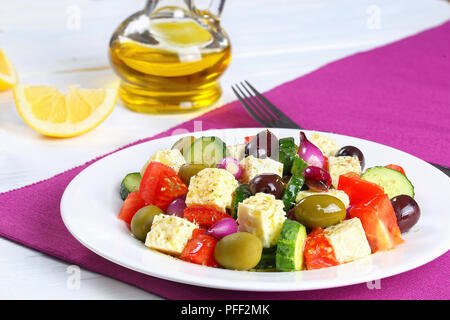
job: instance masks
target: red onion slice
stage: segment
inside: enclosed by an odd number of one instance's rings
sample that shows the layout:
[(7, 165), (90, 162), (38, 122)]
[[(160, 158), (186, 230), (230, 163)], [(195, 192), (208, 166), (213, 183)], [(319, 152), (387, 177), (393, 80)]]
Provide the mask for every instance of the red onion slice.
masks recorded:
[(231, 173), (237, 179), (241, 176), (242, 170), (242, 168), (238, 160), (234, 158), (230, 157), (226, 157), (219, 161), (218, 165), (217, 163), (217, 168), (224, 169)]
[(315, 166), (322, 168), (324, 167), (325, 159), (320, 149), (308, 140), (305, 135), (304, 132), (300, 132), (300, 143), (299, 147), (298, 152), (299, 157), (301, 158), (310, 165)]
[(179, 217), (183, 217), (184, 215), (184, 210), (186, 207), (185, 201), (186, 197), (186, 195), (183, 195), (185, 196), (176, 199), (170, 203), (166, 211), (166, 214), (169, 215), (174, 215)]
[(315, 166), (309, 166), (304, 168), (302, 172), (305, 178), (305, 184), (311, 189), (317, 191), (327, 191), (331, 187), (332, 181), (330, 174), (325, 170), (319, 167)]
[(238, 225), (236, 221), (232, 218), (223, 218), (210, 227), (205, 233), (206, 234), (213, 236), (216, 238), (220, 239), (230, 234), (234, 233), (238, 231)]

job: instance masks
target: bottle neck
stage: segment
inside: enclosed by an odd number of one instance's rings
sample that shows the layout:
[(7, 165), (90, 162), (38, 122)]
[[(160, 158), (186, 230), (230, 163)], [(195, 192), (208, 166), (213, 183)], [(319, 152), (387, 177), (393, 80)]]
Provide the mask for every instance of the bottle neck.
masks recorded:
[[(147, 0), (146, 5), (144, 10), (146, 14), (150, 15), (154, 10), (164, 6), (165, 7), (178, 7), (190, 11), (194, 11), (194, 2), (191, 0)], [(200, 3), (198, 7), (200, 11), (207, 12), (212, 16), (213, 16), (217, 19), (219, 18), (223, 10), (225, 4), (225, 0), (207, 0), (209, 1), (198, 0)]]
[(156, 9), (163, 7), (178, 7), (189, 10), (189, 11), (193, 9), (193, 7), (192, 0), (147, 0), (144, 10), (145, 13), (149, 15)]

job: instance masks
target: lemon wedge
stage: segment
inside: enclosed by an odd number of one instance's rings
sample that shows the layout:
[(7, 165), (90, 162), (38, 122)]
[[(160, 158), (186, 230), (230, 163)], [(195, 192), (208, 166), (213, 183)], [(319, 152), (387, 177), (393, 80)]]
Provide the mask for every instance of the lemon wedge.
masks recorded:
[(1, 48), (0, 49), (0, 91), (6, 90), (12, 88), (17, 82), (17, 75), (15, 70), (14, 67)]
[(161, 22), (152, 22), (151, 27), (152, 32), (156, 34), (158, 38), (162, 39), (169, 44), (177, 46), (192, 46), (204, 44), (208, 43), (212, 40), (212, 36), (206, 29), (202, 27), (197, 23), (193, 21), (182, 21), (172, 22), (165, 21)]
[(116, 103), (118, 94), (117, 88), (82, 89), (77, 87), (69, 87), (65, 95), (56, 88), (51, 86), (27, 86), (18, 84), (14, 89), (14, 98), (17, 110), (20, 115), (27, 124), (36, 131), (44, 135), (54, 137), (71, 137), (80, 135), (93, 129), (103, 122), (112, 111)]

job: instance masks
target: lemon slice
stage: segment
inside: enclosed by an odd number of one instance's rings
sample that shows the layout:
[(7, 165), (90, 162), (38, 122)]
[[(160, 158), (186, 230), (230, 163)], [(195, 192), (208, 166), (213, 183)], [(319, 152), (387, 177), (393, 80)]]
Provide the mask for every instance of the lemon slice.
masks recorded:
[(33, 86), (17, 85), (14, 89), (14, 99), (18, 112), (23, 119), (31, 128), (44, 135), (54, 137), (71, 137), (80, 135), (98, 126), (112, 111), (116, 103), (118, 94), (117, 88), (83, 89), (75, 87), (69, 87), (65, 95), (56, 88), (51, 86)]
[(6, 90), (12, 88), (17, 82), (17, 75), (15, 70), (12, 64), (5, 54), (1, 48), (0, 49), (0, 91)]
[(202, 27), (197, 23), (193, 21), (164, 21), (160, 22), (152, 22), (151, 27), (152, 32), (156, 34), (159, 38), (170, 44), (177, 46), (194, 46), (204, 44), (212, 40), (212, 36), (206, 29)]

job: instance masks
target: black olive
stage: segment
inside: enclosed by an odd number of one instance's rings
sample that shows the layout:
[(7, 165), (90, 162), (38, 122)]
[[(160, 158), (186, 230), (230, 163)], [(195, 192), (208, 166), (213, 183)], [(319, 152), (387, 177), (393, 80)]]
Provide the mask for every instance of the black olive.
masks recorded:
[(362, 171), (364, 169), (365, 163), (365, 159), (363, 154), (361, 150), (356, 147), (352, 146), (344, 146), (338, 151), (336, 155), (337, 157), (342, 156), (349, 156), (353, 157), (356, 156), (359, 160), (361, 167)]
[(253, 178), (249, 183), (249, 188), (252, 194), (255, 194), (260, 192), (274, 195), (278, 200), (282, 196), (284, 188), (284, 184), (282, 178), (275, 174), (271, 174), (267, 173), (265, 174), (261, 174)]
[(401, 232), (404, 233), (411, 229), (418, 221), (420, 217), (420, 209), (416, 201), (411, 197), (407, 195), (399, 195), (392, 198), (391, 203), (394, 209), (397, 220), (397, 223)]

